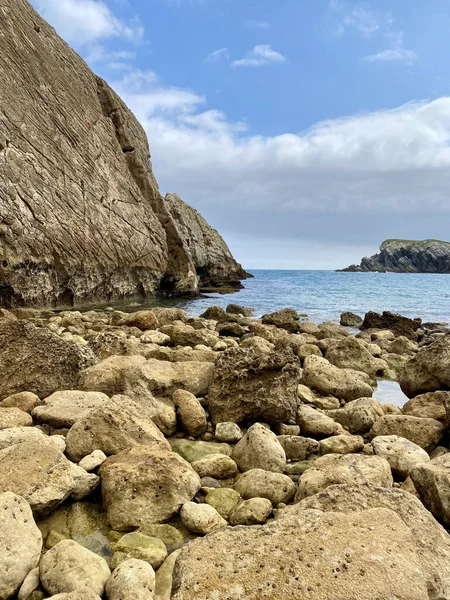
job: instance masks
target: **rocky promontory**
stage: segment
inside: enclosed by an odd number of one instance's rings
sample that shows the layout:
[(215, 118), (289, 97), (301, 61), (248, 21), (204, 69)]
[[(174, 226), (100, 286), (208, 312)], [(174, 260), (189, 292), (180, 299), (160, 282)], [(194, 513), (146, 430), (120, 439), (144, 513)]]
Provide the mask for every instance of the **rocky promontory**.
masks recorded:
[(372, 256), (363, 258), (360, 265), (353, 265), (341, 270), (353, 272), (387, 272), (410, 273), (450, 273), (450, 242), (435, 240), (424, 240), (420, 241), (412, 240), (388, 239), (381, 244), (379, 253)]
[(49, 306), (150, 296), (162, 291), (174, 295), (194, 295), (203, 287), (239, 287), (239, 281), (249, 276), (234, 259), (222, 238), (190, 207), (176, 196), (162, 197), (152, 170), (146, 134), (132, 113), (106, 82), (96, 76), (81, 59), (34, 10), (27, 0), (3, 0), (0, 5), (0, 75), (2, 82), (0, 89), (0, 306)]

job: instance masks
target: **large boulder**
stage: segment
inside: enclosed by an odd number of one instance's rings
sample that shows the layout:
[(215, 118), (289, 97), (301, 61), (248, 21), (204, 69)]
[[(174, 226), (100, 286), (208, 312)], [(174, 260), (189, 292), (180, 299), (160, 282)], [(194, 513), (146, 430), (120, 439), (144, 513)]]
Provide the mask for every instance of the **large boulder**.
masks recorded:
[(317, 510), (298, 510), (287, 519), (260, 526), (228, 528), (185, 545), (177, 559), (173, 575), (172, 600), (191, 600), (221, 598), (232, 598), (236, 600), (259, 600), (263, 598), (278, 600), (307, 597), (311, 600), (362, 599), (369, 600), (429, 600), (427, 589), (428, 573), (419, 560), (416, 543), (410, 530), (394, 511), (384, 508), (373, 508), (355, 514), (328, 513)]
[(405, 403), (402, 409), (402, 414), (424, 418), (431, 418), (446, 423), (447, 421), (446, 404), (450, 404), (450, 392), (438, 391), (434, 392), (430, 392), (418, 395)]
[(325, 414), (307, 405), (300, 405), (298, 409), (297, 418), (297, 422), (301, 429), (301, 432), (307, 435), (312, 435), (316, 437), (327, 437), (332, 435), (340, 428), (339, 423), (336, 422), (331, 418)]
[(59, 428), (72, 427), (76, 422), (87, 414), (92, 409), (101, 406), (104, 402), (109, 400), (108, 396), (100, 392), (70, 391), (59, 391), (44, 399), (41, 404), (33, 409), (32, 414), (33, 418), (38, 422), (47, 424), (55, 428)]
[(348, 311), (342, 313), (340, 317), (340, 325), (347, 327), (359, 328), (362, 324), (363, 320), (360, 316)]
[(194, 437), (198, 437), (207, 431), (207, 419), (205, 411), (200, 402), (193, 394), (185, 390), (178, 389), (173, 395), (173, 401), (177, 410), (177, 416), (184, 431), (189, 435)]
[(370, 437), (396, 435), (407, 439), (427, 451), (433, 450), (439, 443), (443, 436), (444, 431), (444, 427), (442, 423), (433, 419), (416, 417), (405, 415), (384, 415), (376, 420), (370, 431)]
[(30, 572), (38, 566), (42, 548), (42, 536), (34, 521), (29, 504), (21, 497), (11, 492), (0, 494), (0, 598), (7, 599), (14, 595)]
[[(350, 485), (333, 485), (318, 494), (305, 499), (297, 505), (284, 511), (279, 518), (290, 518), (291, 510), (295, 520), (297, 511), (309, 509), (331, 512), (343, 512), (352, 515), (376, 508), (385, 508), (396, 513), (411, 532), (415, 547), (414, 551), (417, 555), (427, 582), (428, 593), (430, 600), (441, 600), (449, 598), (450, 582), (450, 536), (425, 508), (421, 502), (411, 494), (394, 488), (376, 487), (366, 484), (355, 483)], [(399, 548), (394, 557), (405, 557), (406, 548)], [(356, 593), (355, 598), (367, 596)]]
[(348, 401), (363, 397), (370, 397), (373, 391), (368, 376), (364, 373), (350, 369), (341, 369), (333, 365), (326, 359), (316, 356), (310, 356), (305, 359), (302, 380), (302, 384), (316, 391), (323, 396), (333, 396)]
[(165, 521), (178, 511), (183, 504), (191, 500), (200, 488), (201, 484), (199, 476), (186, 461), (177, 454), (160, 447), (146, 446), (141, 445), (121, 452), (107, 459), (100, 468), (103, 499), (106, 507), (108, 520), (112, 528), (118, 530), (130, 530), (141, 526)]
[(247, 432), (234, 448), (232, 453), (232, 457), (242, 472), (254, 469), (262, 469), (267, 471), (278, 472), (282, 473), (286, 465), (286, 455), (284, 450), (274, 433), (259, 423), (254, 423)]
[(366, 483), (391, 488), (393, 480), (390, 466), (386, 459), (376, 456), (368, 456), (361, 454), (327, 454), (315, 460), (313, 464), (301, 477), (295, 500), (297, 502), (306, 497), (316, 494), (332, 484)]
[(349, 402), (341, 409), (330, 411), (329, 413), (332, 418), (346, 428), (352, 433), (356, 433), (360, 434), (367, 433), (378, 419), (384, 415), (384, 411), (380, 402), (374, 398), (362, 398)]
[(48, 396), (57, 390), (74, 388), (80, 371), (94, 364), (97, 360), (91, 351), (70, 340), (65, 340), (44, 328), (38, 328), (26, 321), (18, 320), (0, 319), (0, 371), (2, 375), (0, 383), (0, 399), (19, 392), (31, 392), (40, 397)]
[(413, 340), (417, 339), (417, 331), (422, 323), (422, 319), (411, 319), (398, 314), (395, 314), (385, 310), (381, 315), (375, 312), (367, 312), (360, 328), (361, 330), (374, 329), (390, 330), (397, 336), (403, 336)]
[(416, 466), (428, 463), (430, 459), (429, 455), (421, 447), (407, 439), (394, 435), (378, 436), (372, 440), (372, 445), (375, 455), (385, 458), (389, 463), (393, 472), (403, 478), (409, 477), (412, 468)]
[(40, 429), (36, 427), (17, 427), (0, 430), (0, 451), (10, 446), (27, 442), (33, 442), (38, 445), (48, 443), (53, 445), (63, 451), (65, 450), (64, 438), (60, 436), (48, 436)]
[(286, 308), (281, 310), (263, 315), (262, 320), (263, 325), (272, 325), (278, 328), (287, 330), (290, 333), (294, 333), (298, 331), (299, 321), (300, 317), (297, 311), (293, 309)]
[(0, 431), (5, 429), (29, 426), (33, 425), (33, 420), (31, 416), (27, 413), (19, 409), (14, 407), (8, 408), (4, 408), (0, 407)]
[(139, 404), (126, 396), (118, 395), (91, 410), (75, 423), (68, 432), (66, 437), (67, 453), (70, 459), (77, 463), (95, 450), (101, 450), (107, 455), (113, 455), (130, 447), (142, 444), (147, 445), (158, 445), (170, 451), (170, 445), (151, 419), (153, 413), (152, 406), (144, 398)]
[(372, 378), (383, 375), (388, 366), (384, 361), (376, 358), (353, 336), (349, 336), (344, 338), (333, 341), (328, 347), (326, 351), (326, 359), (333, 365), (342, 369), (349, 368), (366, 373)]
[(417, 353), (414, 358), (407, 362), (399, 374), (399, 383), (404, 393), (411, 399), (421, 393), (439, 390), (450, 390), (450, 335), (446, 335), (438, 338), (431, 344), (420, 349)]
[(206, 503), (200, 504), (192, 502), (187, 502), (182, 507), (180, 513), (181, 520), (183, 524), (190, 532), (201, 535), (209, 534), (227, 526), (227, 522), (218, 512), (214, 507)]
[(155, 589), (155, 573), (152, 567), (149, 563), (142, 560), (131, 558), (121, 563), (114, 571), (106, 584), (106, 592), (108, 600), (123, 600), (127, 598), (133, 598), (133, 600), (153, 600)]
[(241, 474), (234, 485), (234, 489), (245, 499), (256, 498), (265, 498), (271, 501), (274, 506), (291, 501), (295, 497), (296, 486), (288, 476), (280, 473), (276, 473), (259, 469), (253, 469)]
[(222, 353), (217, 361), (213, 380), (209, 389), (208, 400), (210, 415), (214, 424), (227, 421), (238, 423), (245, 419), (269, 422), (288, 422), (295, 419), (297, 403), (296, 393), (300, 375), (300, 367), (296, 358), (290, 349), (281, 347), (267, 353), (257, 354), (251, 349), (232, 348)]
[(450, 524), (450, 454), (446, 454), (434, 459), (430, 462), (425, 462), (418, 464), (412, 468), (410, 475), (416, 489), (422, 502), (432, 513), (436, 518), (448, 525)]

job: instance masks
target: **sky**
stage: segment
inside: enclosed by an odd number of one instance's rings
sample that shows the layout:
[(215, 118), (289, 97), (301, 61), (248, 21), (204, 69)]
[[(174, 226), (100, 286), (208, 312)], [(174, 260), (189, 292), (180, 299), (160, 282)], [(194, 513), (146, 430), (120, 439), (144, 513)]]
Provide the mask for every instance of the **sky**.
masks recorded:
[(450, 6), (448, 0), (120, 0), (30, 0), (37, 10), (101, 77), (107, 79), (135, 113), (148, 134), (154, 170), (162, 193), (175, 192), (197, 209), (222, 234), (237, 259), (248, 269), (331, 269), (344, 267), (376, 252), (380, 243), (387, 238), (450, 240)]

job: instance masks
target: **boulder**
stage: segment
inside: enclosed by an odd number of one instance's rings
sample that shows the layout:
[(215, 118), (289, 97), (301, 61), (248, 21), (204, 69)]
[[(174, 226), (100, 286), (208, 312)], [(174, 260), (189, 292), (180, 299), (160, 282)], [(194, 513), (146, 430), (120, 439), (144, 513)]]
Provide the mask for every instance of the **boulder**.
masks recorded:
[(227, 526), (227, 522), (220, 515), (213, 506), (206, 504), (199, 504), (192, 502), (187, 502), (182, 507), (180, 513), (181, 520), (183, 524), (190, 532), (201, 535), (205, 535)]
[(184, 537), (183, 533), (174, 527), (168, 524), (153, 524), (149, 525), (140, 526), (139, 532), (151, 537), (160, 539), (166, 546), (168, 553), (170, 553), (179, 548), (184, 544)]
[(229, 304), (226, 308), (226, 313), (234, 315), (242, 316), (247, 317), (252, 317), (254, 310), (253, 308), (250, 308), (235, 304)]
[(407, 439), (429, 452), (437, 446), (442, 438), (444, 431), (444, 427), (442, 423), (433, 419), (415, 417), (407, 415), (385, 415), (376, 420), (370, 431), (370, 437), (396, 435)]
[(159, 523), (168, 519), (179, 510), (184, 503), (190, 501), (201, 487), (200, 478), (187, 462), (177, 454), (160, 447), (146, 446), (141, 445), (121, 452), (107, 459), (100, 468), (103, 499), (107, 512), (108, 521), (114, 530), (129, 530), (147, 524)]
[(28, 600), (33, 593), (40, 587), (39, 567), (36, 567), (29, 572), (22, 585), (17, 596), (17, 600)]
[(33, 424), (33, 420), (31, 416), (27, 413), (17, 408), (12, 407), (10, 408), (0, 408), (0, 431), (5, 429), (21, 427), (30, 426)]
[(319, 450), (319, 442), (313, 439), (295, 435), (279, 435), (277, 439), (284, 450), (288, 460), (304, 460), (311, 454), (317, 453)]
[(350, 368), (368, 374), (372, 379), (378, 376), (383, 376), (384, 371), (388, 368), (387, 364), (383, 361), (374, 357), (354, 336), (349, 336), (344, 338), (335, 340), (329, 346), (326, 351), (326, 359), (333, 365), (342, 369)]
[(211, 419), (214, 424), (229, 421), (238, 423), (245, 419), (252, 420), (259, 420), (270, 423), (275, 422), (288, 422), (295, 418), (297, 401), (296, 393), (300, 375), (300, 368), (297, 360), (289, 348), (278, 348), (269, 353), (257, 354), (253, 349), (231, 348), (221, 354), (217, 361), (213, 379), (208, 394), (208, 405)]
[(240, 494), (236, 490), (229, 488), (218, 488), (209, 490), (205, 498), (205, 503), (206, 503), (214, 507), (217, 511), (224, 519), (228, 520), (231, 513), (238, 504), (240, 500)]
[(156, 585), (155, 592), (156, 590), (155, 600), (171, 600), (171, 595), (173, 579), (173, 569), (179, 554), (181, 550), (177, 550), (170, 555), (159, 569), (156, 575)]
[(383, 407), (379, 401), (374, 398), (361, 398), (348, 403), (341, 409), (329, 413), (333, 418), (352, 433), (359, 434), (367, 433), (378, 419), (384, 415)]
[(194, 440), (180, 439), (171, 439), (170, 444), (173, 451), (177, 453), (190, 463), (200, 460), (211, 454), (219, 454), (229, 456), (232, 454), (232, 446), (226, 443), (220, 443)]
[(94, 471), (103, 464), (107, 458), (106, 454), (105, 454), (100, 450), (94, 450), (93, 452), (86, 456), (79, 462), (79, 466), (88, 472)]
[(2, 375), (0, 386), (0, 398), (5, 398), (10, 395), (25, 391), (33, 393), (40, 397), (46, 397), (57, 390), (74, 388), (80, 371), (97, 362), (94, 354), (89, 350), (70, 340), (64, 340), (47, 329), (43, 328), (38, 328), (27, 321), (0, 319), (0, 371)]
[(343, 326), (349, 327), (358, 328), (362, 325), (363, 321), (363, 320), (360, 316), (355, 314), (351, 312), (345, 312), (341, 314), (340, 319), (340, 325)]
[(300, 317), (297, 311), (293, 309), (286, 308), (278, 311), (263, 315), (262, 320), (263, 325), (272, 325), (278, 328), (283, 329), (291, 333), (295, 333), (298, 329), (299, 321)]
[(232, 453), (232, 457), (241, 471), (247, 471), (253, 469), (264, 469), (262, 470), (283, 473), (286, 463), (286, 454), (274, 433), (259, 423), (256, 423), (249, 428), (247, 432), (234, 448)]
[[(50, 600), (101, 600), (100, 596), (94, 592), (91, 588), (85, 587), (78, 587), (75, 591), (68, 593), (64, 593), (53, 595), (51, 596)], [(36, 596), (36, 600), (40, 600), (41, 600), (42, 596)], [(35, 600), (33, 596), (28, 600)]]
[(220, 423), (217, 423), (215, 429), (215, 438), (220, 442), (235, 443), (239, 442), (243, 435), (242, 431), (239, 426), (235, 423), (231, 422), (224, 422)]
[(296, 491), (296, 487), (292, 480), (287, 475), (265, 471), (261, 469), (253, 469), (240, 475), (233, 487), (244, 499), (248, 499), (258, 497), (270, 500), (274, 506), (283, 503), (290, 502), (294, 497)]
[(65, 446), (64, 440), (61, 446), (61, 440), (60, 436), (48, 436), (39, 429), (34, 427), (30, 427), (17, 427), (0, 430), (0, 451), (16, 444), (20, 444), (26, 442), (33, 442), (38, 445), (47, 443), (52, 444), (57, 448), (64, 452)]
[(4, 492), (0, 496), (0, 598), (7, 599), (14, 595), (20, 587), (30, 572), (38, 566), (42, 548), (42, 536), (34, 521), (30, 506), (23, 498), (11, 492)]
[(115, 543), (110, 546), (114, 553), (112, 561), (112, 567), (116, 567), (123, 562), (132, 558), (142, 560), (151, 565), (153, 569), (157, 570), (162, 564), (167, 556), (167, 550), (165, 544), (161, 539), (147, 535), (139, 531), (135, 531), (124, 535)]
[(329, 321), (318, 324), (319, 331), (316, 337), (320, 340), (329, 339), (337, 339), (349, 336), (349, 333), (333, 322)]
[(198, 345), (203, 345), (213, 349), (219, 338), (219, 334), (215, 331), (212, 331), (208, 329), (196, 329), (190, 325), (184, 324), (174, 325), (166, 333), (170, 336), (172, 344), (175, 346), (189, 346), (194, 347)]
[(254, 335), (243, 340), (240, 345), (241, 348), (251, 348), (257, 354), (264, 354), (272, 352), (276, 345), (261, 337)]
[(83, 417), (92, 409), (100, 406), (110, 399), (104, 393), (96, 392), (74, 391), (59, 391), (44, 399), (40, 405), (33, 409), (32, 414), (33, 418), (38, 422), (47, 424), (55, 428), (70, 428), (77, 421)]
[(125, 396), (115, 396), (110, 400), (104, 402), (97, 408), (93, 409), (75, 423), (66, 436), (67, 453), (70, 459), (76, 463), (96, 450), (100, 450), (107, 455), (114, 455), (121, 451), (136, 445), (157, 445), (170, 451), (170, 445), (150, 417), (154, 414), (152, 404), (143, 399), (138, 403)]
[(300, 405), (297, 414), (297, 422), (300, 427), (302, 433), (315, 436), (316, 437), (328, 437), (334, 434), (341, 427), (333, 419), (321, 412), (307, 405)]
[(180, 308), (161, 307), (157, 307), (150, 310), (155, 314), (161, 327), (170, 324), (174, 321), (180, 321), (184, 322), (188, 319), (187, 314), (184, 310)]
[(236, 600), (259, 600), (266, 597), (278, 600), (307, 597), (311, 600), (326, 600), (363, 598), (369, 600), (429, 600), (427, 589), (428, 574), (421, 564), (412, 534), (401, 518), (389, 509), (375, 508), (354, 514), (328, 513), (315, 510), (299, 510), (290, 519), (280, 520), (261, 526), (228, 528), (201, 539), (195, 540), (183, 547), (176, 562), (173, 577), (172, 600), (197, 600), (201, 598), (232, 598)]
[(88, 550), (73, 540), (63, 540), (44, 554), (40, 562), (40, 576), (41, 582), (46, 591), (51, 594), (68, 593), (83, 587), (88, 587), (99, 596), (103, 595), (105, 585), (110, 575), (110, 570), (105, 560), (101, 557)]
[(349, 369), (341, 369), (333, 365), (326, 359), (316, 356), (310, 356), (305, 359), (302, 379), (301, 383), (310, 388), (325, 396), (333, 396), (348, 401), (363, 397), (370, 397), (373, 391), (366, 374)]
[(197, 398), (191, 393), (185, 390), (178, 389), (173, 393), (173, 401), (177, 410), (177, 416), (183, 429), (189, 436), (198, 437), (202, 435), (207, 430), (207, 420), (205, 411)]
[(320, 330), (316, 324), (308, 321), (303, 321), (299, 323), (298, 330), (300, 333), (304, 333), (315, 336), (319, 334)]
[(364, 447), (364, 439), (360, 436), (345, 434), (347, 435), (336, 435), (320, 441), (320, 455), (331, 454), (344, 454), (357, 453), (362, 451)]
[(6, 408), (15, 407), (25, 412), (30, 413), (40, 403), (40, 399), (37, 395), (30, 392), (20, 392), (7, 397), (0, 402), (0, 408)]
[(105, 589), (108, 600), (124, 600), (127, 598), (133, 598), (133, 600), (154, 600), (155, 596), (155, 572), (149, 563), (141, 560), (132, 558), (121, 563), (114, 571), (107, 581)]
[(157, 328), (159, 324), (158, 319), (156, 315), (153, 311), (147, 310), (142, 311), (134, 312), (123, 317), (118, 323), (119, 326), (135, 327), (143, 331), (158, 329)]
[(421, 394), (411, 399), (403, 406), (402, 411), (403, 414), (423, 418), (429, 418), (440, 421), (445, 424), (447, 423), (446, 404), (450, 404), (450, 392), (438, 391)]
[(395, 314), (385, 310), (381, 315), (375, 312), (370, 312), (366, 313), (364, 320), (360, 328), (363, 331), (369, 329), (386, 329), (392, 331), (395, 336), (403, 336), (413, 340), (417, 339), (417, 331), (422, 323), (422, 319), (411, 319), (398, 314)]
[(419, 496), (425, 507), (438, 519), (447, 525), (450, 525), (450, 454), (446, 454), (435, 459), (430, 462), (425, 461), (412, 467), (410, 474), (412, 481)]
[(217, 454), (212, 454), (192, 463), (191, 464), (192, 468), (198, 473), (201, 478), (206, 477), (211, 477), (219, 480), (232, 478), (236, 476), (238, 472), (237, 466), (234, 460), (228, 456)]
[(410, 399), (422, 393), (450, 389), (450, 335), (444, 335), (436, 339), (432, 344), (422, 347), (412, 359), (406, 363), (398, 378), (401, 387), (404, 392)]
[(272, 512), (272, 504), (268, 499), (262, 498), (251, 498), (237, 505), (230, 515), (229, 521), (231, 525), (253, 525), (265, 523)]
[(392, 487), (393, 481), (390, 466), (386, 459), (375, 456), (368, 456), (360, 454), (327, 454), (315, 460), (313, 464), (301, 477), (295, 499), (296, 503), (304, 498), (316, 494), (331, 485), (337, 484), (364, 483), (385, 487)]
[(406, 355), (413, 356), (417, 352), (418, 348), (417, 343), (412, 341), (404, 336), (397, 337), (387, 345), (387, 349), (389, 353), (400, 355)]
[(430, 459), (429, 455), (419, 446), (405, 438), (394, 435), (389, 435), (385, 436), (377, 436), (372, 441), (372, 445), (375, 455), (385, 458), (389, 463), (393, 472), (403, 478), (409, 477), (412, 468), (416, 466), (428, 463)]

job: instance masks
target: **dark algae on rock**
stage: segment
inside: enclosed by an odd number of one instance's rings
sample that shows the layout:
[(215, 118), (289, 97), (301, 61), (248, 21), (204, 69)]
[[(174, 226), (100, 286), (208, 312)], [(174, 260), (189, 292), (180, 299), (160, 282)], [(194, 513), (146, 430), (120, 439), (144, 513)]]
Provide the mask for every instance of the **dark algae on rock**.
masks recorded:
[(161, 291), (175, 295), (196, 295), (203, 286), (218, 285), (236, 289), (247, 274), (235, 261), (222, 238), (190, 207), (177, 197), (162, 198), (153, 173), (146, 134), (130, 110), (108, 85), (94, 74), (85, 63), (34, 10), (26, 0), (2, 0), (0, 7), (0, 73), (2, 84), (0, 88), (0, 304), (5, 306), (70, 305), (85, 302), (151, 296)]
[(360, 265), (351, 265), (341, 271), (360, 272), (388, 272), (411, 273), (435, 273), (450, 274), (450, 242), (430, 239), (421, 241), (415, 240), (387, 239), (381, 244), (379, 253), (372, 256), (363, 258)]

